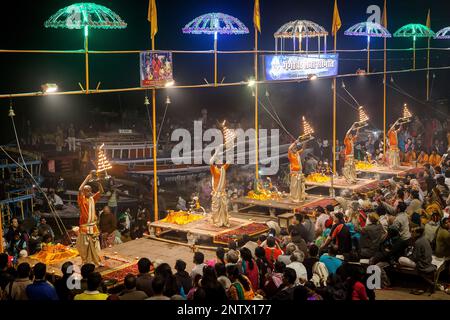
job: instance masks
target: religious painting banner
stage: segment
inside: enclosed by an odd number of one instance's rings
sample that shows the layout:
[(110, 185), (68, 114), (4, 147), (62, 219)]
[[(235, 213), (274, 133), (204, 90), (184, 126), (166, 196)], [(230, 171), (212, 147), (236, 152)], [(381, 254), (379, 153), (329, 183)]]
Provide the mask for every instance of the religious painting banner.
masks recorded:
[(281, 80), (285, 80), (306, 79), (312, 77), (328, 77), (338, 75), (339, 55), (337, 54), (290, 54), (288, 55), (268, 55), (264, 56), (265, 70), (265, 74), (266, 80), (272, 81)]
[(147, 87), (164, 86), (168, 82), (173, 81), (173, 66), (172, 53), (167, 51), (146, 51), (140, 53), (140, 81), (141, 87)]

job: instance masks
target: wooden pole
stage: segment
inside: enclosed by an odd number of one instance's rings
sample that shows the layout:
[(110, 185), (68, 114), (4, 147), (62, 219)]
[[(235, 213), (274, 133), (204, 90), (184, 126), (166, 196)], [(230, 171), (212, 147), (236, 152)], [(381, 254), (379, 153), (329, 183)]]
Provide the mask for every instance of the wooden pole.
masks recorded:
[(430, 49), (431, 39), (429, 36), (428, 41), (427, 58), (427, 101), (430, 101)]
[(0, 204), (0, 253), (3, 253), (5, 248), (4, 249), (3, 242), (3, 204)]
[(254, 31), (255, 29), (255, 52), (254, 56), (255, 88), (255, 178), (257, 182), (259, 179), (259, 119), (258, 115), (259, 111), (258, 104), (258, 30), (255, 26)]
[(384, 89), (383, 110), (383, 156), (386, 157), (386, 139), (387, 131), (386, 133), (387, 119), (387, 40), (385, 37), (384, 42), (384, 66), (383, 85)]
[(414, 35), (413, 42), (413, 70), (416, 70), (416, 38)]
[[(155, 221), (159, 221), (158, 198), (158, 188), (157, 165), (157, 151), (156, 128), (156, 90), (154, 87), (152, 90), (152, 120), (153, 152), (153, 167), (154, 201), (154, 217)], [(155, 51), (155, 37), (152, 33), (152, 50)]]
[(86, 26), (84, 31), (85, 33), (85, 77), (86, 75), (85, 84), (86, 86), (85, 91), (86, 89), (86, 94), (89, 94), (89, 59), (88, 40), (88, 27)]
[[(337, 172), (336, 155), (336, 151), (337, 121), (337, 109), (336, 111), (337, 103), (337, 81), (335, 76), (333, 79), (333, 177), (336, 172)], [(337, 49), (337, 34), (335, 34), (334, 39), (334, 53), (336, 53)]]
[(217, 31), (214, 36), (214, 86), (217, 87), (218, 81), (218, 36)]
[(367, 73), (370, 73), (370, 37), (368, 37), (367, 42)]

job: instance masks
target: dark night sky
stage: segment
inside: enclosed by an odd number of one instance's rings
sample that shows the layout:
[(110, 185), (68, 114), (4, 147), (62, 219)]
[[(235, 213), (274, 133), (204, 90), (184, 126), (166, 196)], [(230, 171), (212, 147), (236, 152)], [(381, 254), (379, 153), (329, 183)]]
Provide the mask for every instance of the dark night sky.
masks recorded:
[[(2, 12), (3, 26), (0, 30), (1, 49), (41, 49), (66, 50), (83, 49), (82, 30), (44, 29), (43, 22), (59, 9), (75, 2), (64, 0), (23, 0)], [(0, 54), (1, 75), (0, 84), (0, 93), (36, 92), (42, 83), (58, 83), (61, 90), (78, 90), (78, 82), (84, 82), (84, 55), (62, 55)], [(156, 44), (158, 49), (210, 50), (213, 44), (211, 36), (182, 35), (181, 28), (189, 21), (202, 14), (214, 11), (228, 13), (236, 17), (252, 28), (253, 0), (158, 0), (159, 28)], [(14, 103), (19, 123), (28, 118), (52, 127), (57, 121), (81, 123), (89, 116), (88, 110), (96, 108), (106, 111), (117, 111), (121, 108), (142, 108), (144, 92), (67, 97), (40, 97), (15, 99)], [(331, 80), (322, 80), (311, 84), (275, 84), (267, 86), (274, 104), (282, 114), (281, 118), (293, 128), (302, 114), (306, 114), (313, 118), (312, 123), (322, 123), (324, 135), (330, 132), (331, 120)], [(150, 49), (149, 25), (146, 19), (148, 0), (95, 0), (99, 4), (105, 5), (120, 15), (129, 24), (126, 30), (95, 30), (90, 32), (90, 50), (137, 50)], [(168, 117), (183, 117), (188, 120), (197, 118), (200, 109), (205, 106), (210, 113), (219, 116), (232, 112), (252, 120), (253, 102), (248, 87), (222, 89), (182, 90), (170, 93), (173, 102)], [(327, 30), (331, 29), (333, 0), (261, 0), (262, 30), (260, 49), (274, 50), (273, 33), (285, 22), (296, 19), (312, 20), (324, 26)], [(432, 28), (436, 31), (450, 24), (450, 0), (409, 1), (403, 0), (389, 0), (389, 28), (392, 33), (405, 24), (413, 22), (425, 24), (428, 8), (432, 9)], [(103, 89), (109, 88), (134, 87), (139, 85), (139, 63), (137, 55), (111, 56), (98, 55), (91, 58), (91, 87), (101, 80)], [(382, 126), (382, 77), (373, 77), (346, 80), (347, 87), (372, 115), (374, 126)], [(352, 25), (367, 19), (366, 8), (373, 3), (382, 6), (383, 0), (339, 0), (343, 26), (339, 34), (339, 48), (352, 49), (361, 49), (365, 47), (365, 38), (343, 36), (343, 32)], [(174, 55), (175, 80), (180, 84), (203, 84), (203, 78), (212, 79), (212, 56), (198, 55)], [(253, 74), (252, 55), (237, 57), (220, 57), (219, 79), (225, 76), (227, 82), (246, 80)], [(423, 101), (425, 96), (425, 73), (419, 72), (395, 76), (395, 80), (401, 87)], [(253, 33), (243, 36), (225, 36), (219, 38), (219, 50), (251, 50), (253, 46)], [(341, 73), (354, 72), (358, 67), (365, 68), (365, 54), (342, 55)], [(449, 98), (448, 81), (448, 71), (438, 71), (433, 90), (433, 99)], [(7, 110), (8, 100), (1, 100), (0, 124), (2, 128), (1, 144), (10, 141), (11, 133)], [(402, 102), (408, 102), (416, 114), (426, 107), (389, 90), (389, 105), (399, 111)], [(411, 64), (411, 56), (407, 53), (391, 55), (390, 68), (403, 68)], [(345, 131), (346, 123), (354, 121), (349, 116), (353, 109), (338, 100), (339, 120), (343, 121), (341, 131)], [(433, 56), (432, 66), (450, 65), (450, 53), (440, 53)], [(408, 48), (412, 45), (410, 41), (395, 39), (389, 41), (389, 47)], [(382, 72), (382, 55), (373, 54), (373, 70)], [(418, 53), (418, 68), (425, 67), (425, 53)], [(434, 47), (448, 46), (449, 42), (432, 41)], [(382, 40), (372, 41), (373, 48), (382, 48)], [(162, 101), (168, 92), (160, 92), (158, 98)], [(426, 40), (419, 40), (418, 47), (426, 46)], [(263, 110), (261, 116), (267, 118)]]

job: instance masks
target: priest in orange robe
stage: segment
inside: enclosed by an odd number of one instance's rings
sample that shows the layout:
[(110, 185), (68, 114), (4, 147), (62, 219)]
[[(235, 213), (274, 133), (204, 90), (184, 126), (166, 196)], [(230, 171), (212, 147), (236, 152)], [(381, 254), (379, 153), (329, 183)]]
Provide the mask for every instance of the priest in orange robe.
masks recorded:
[(351, 133), (354, 131), (354, 125), (346, 134), (344, 141), (345, 149), (345, 162), (343, 172), (344, 177), (348, 184), (356, 184), (357, 180), (356, 167), (354, 157), (354, 145), (357, 140), (359, 130), (356, 130), (355, 136)]
[(217, 148), (215, 153), (210, 161), (210, 168), (212, 179), (212, 203), (211, 207), (212, 213), (212, 223), (217, 227), (230, 227), (228, 208), (228, 201), (226, 189), (226, 172), (230, 165), (228, 164), (218, 164), (219, 157), (218, 159), (219, 150), (223, 150), (223, 144)]
[(301, 157), (300, 157), (304, 150), (302, 146), (299, 148), (297, 139), (289, 148), (288, 153), (288, 157), (290, 164), (290, 196), (293, 202), (304, 202), (307, 196), (306, 192), (305, 179), (302, 169)]
[(93, 195), (92, 191), (92, 187), (87, 183), (93, 178), (93, 174), (91, 172), (85, 179), (79, 188), (78, 199), (78, 203), (80, 211), (80, 219), (79, 234), (76, 245), (81, 257), (83, 264), (91, 263), (97, 266), (102, 266), (103, 260), (101, 256), (101, 252), (99, 236), (99, 231), (97, 226), (98, 218), (95, 207), (96, 202), (100, 199), (101, 195), (104, 191), (102, 186), (99, 182), (99, 191)]
[(388, 156), (389, 154), (389, 167), (393, 169), (398, 169), (400, 166), (400, 154), (398, 144), (398, 133), (402, 127), (398, 125), (397, 121), (390, 129), (388, 132), (389, 151)]

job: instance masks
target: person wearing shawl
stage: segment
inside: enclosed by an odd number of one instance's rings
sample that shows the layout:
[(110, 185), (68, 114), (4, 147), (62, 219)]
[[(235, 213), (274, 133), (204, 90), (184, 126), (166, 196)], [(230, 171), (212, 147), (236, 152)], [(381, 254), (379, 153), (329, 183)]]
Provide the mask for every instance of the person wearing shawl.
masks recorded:
[(345, 162), (343, 172), (344, 177), (348, 184), (356, 184), (357, 182), (356, 168), (354, 158), (354, 145), (357, 141), (359, 130), (356, 130), (355, 136), (351, 133), (354, 131), (354, 125), (346, 134), (344, 141), (345, 147)]
[(77, 248), (81, 257), (83, 264), (91, 263), (97, 266), (103, 265), (102, 261), (99, 237), (99, 231), (97, 226), (98, 218), (96, 214), (95, 204), (100, 199), (101, 195), (104, 191), (102, 186), (99, 182), (99, 191), (93, 195), (92, 191), (92, 187), (87, 184), (93, 177), (93, 173), (90, 173), (79, 187), (78, 199), (78, 203), (80, 210), (80, 221), (79, 234), (77, 240)]

